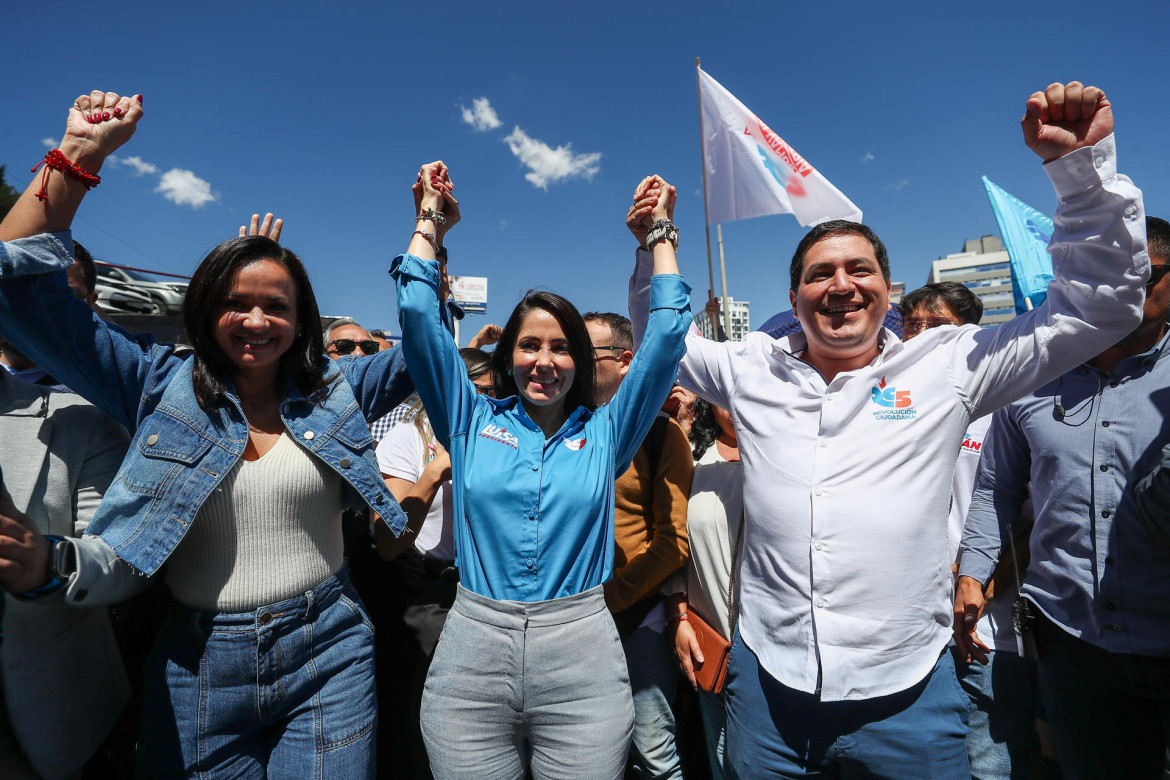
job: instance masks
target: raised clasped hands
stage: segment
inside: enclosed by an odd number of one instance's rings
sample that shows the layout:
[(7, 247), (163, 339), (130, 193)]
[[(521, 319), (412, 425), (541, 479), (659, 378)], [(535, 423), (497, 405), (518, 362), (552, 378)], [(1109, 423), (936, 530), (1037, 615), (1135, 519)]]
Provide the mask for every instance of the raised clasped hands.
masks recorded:
[(1101, 89), (1074, 81), (1066, 84), (1056, 83), (1049, 85), (1045, 91), (1032, 93), (1027, 102), (1025, 114), (1021, 122), (1026, 145), (1046, 162), (1050, 162), (1083, 147), (1094, 145), (1113, 132), (1113, 118), (1111, 105)]
[(416, 216), (420, 215), (428, 209), (443, 214), (445, 221), (441, 224), (435, 224), (435, 238), (442, 245), (443, 236), (461, 219), (459, 203), (453, 195), (454, 185), (451, 179), (448, 167), (441, 160), (422, 165), (417, 179), (412, 187)]
[(113, 92), (94, 91), (88, 94), (79, 96), (69, 110), (65, 136), (61, 145), (62, 151), (71, 160), (77, 163), (79, 158), (86, 169), (94, 172), (108, 156), (128, 141), (134, 133), (138, 122), (143, 115), (142, 95), (122, 96)]
[(638, 241), (640, 246), (644, 246), (647, 234), (657, 220), (662, 219), (672, 220), (677, 197), (675, 188), (658, 175), (651, 175), (644, 178), (635, 189), (633, 203), (627, 214), (626, 225)]

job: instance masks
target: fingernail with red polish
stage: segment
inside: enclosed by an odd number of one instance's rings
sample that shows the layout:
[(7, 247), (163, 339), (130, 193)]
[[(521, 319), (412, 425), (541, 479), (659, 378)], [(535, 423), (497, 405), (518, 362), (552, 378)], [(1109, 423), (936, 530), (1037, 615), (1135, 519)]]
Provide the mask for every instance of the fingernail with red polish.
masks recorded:
[(143, 96), (140, 94), (136, 96), (137, 101), (141, 104), (143, 103)]
[(120, 107), (115, 109), (113, 113), (116, 118), (122, 114), (122, 109)]
[(110, 117), (110, 113), (108, 112), (104, 112), (102, 116), (103, 121), (104, 120), (108, 120)]

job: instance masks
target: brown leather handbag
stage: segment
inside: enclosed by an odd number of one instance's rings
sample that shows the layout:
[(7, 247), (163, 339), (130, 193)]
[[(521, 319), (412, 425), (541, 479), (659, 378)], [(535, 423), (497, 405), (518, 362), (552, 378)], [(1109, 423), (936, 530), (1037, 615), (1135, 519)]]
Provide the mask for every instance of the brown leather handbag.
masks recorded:
[[(714, 694), (720, 694), (725, 684), (731, 646), (731, 641), (723, 636), (695, 612), (688, 609), (688, 621), (694, 632), (705, 662), (694, 672), (697, 685), (704, 690)], [(736, 546), (733, 552), (727, 598), (731, 634), (734, 636), (736, 614), (734, 607), (734, 581), (738, 554), (744, 532), (742, 517)]]

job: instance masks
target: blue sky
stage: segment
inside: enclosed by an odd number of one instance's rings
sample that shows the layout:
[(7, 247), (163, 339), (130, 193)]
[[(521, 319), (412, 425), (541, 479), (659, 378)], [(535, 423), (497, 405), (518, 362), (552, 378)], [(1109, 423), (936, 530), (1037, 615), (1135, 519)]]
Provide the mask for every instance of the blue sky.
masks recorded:
[[(1053, 81), (1076, 79), (1103, 87), (1116, 108), (1120, 168), (1145, 191), (1147, 213), (1170, 217), (1170, 157), (1167, 153), (1170, 3), (1148, 0), (1120, 7), (1078, 2), (673, 4), (462, 2), (445, 3), (32, 3), (8, 3), (0, 36), (9, 66), (0, 156), (12, 184), (23, 187), (48, 138), (59, 138), (71, 100), (93, 88), (145, 95), (146, 118), (84, 206), (74, 232), (100, 259), (185, 274), (255, 211), (273, 211), (286, 220), (285, 243), (306, 260), (323, 311), (398, 331), (392, 287), (384, 270), (413, 230), (409, 187), (420, 163), (441, 157), (450, 165), (465, 217), (448, 238), (452, 273), (489, 277), (488, 316), (470, 317), (463, 337), (488, 320), (503, 323), (518, 298), (530, 287), (556, 289), (583, 309), (622, 310), (634, 245), (622, 222), (634, 185), (647, 173), (658, 172), (679, 188), (680, 264), (701, 300), (707, 288), (694, 58), (858, 205), (890, 250), (894, 277), (912, 288), (924, 283), (931, 259), (960, 250), (963, 240), (998, 231), (979, 176), (983, 175), (1047, 214), (1056, 203), (1038, 160), (1023, 146), (1018, 123), (1027, 95)], [(729, 293), (752, 302), (752, 327), (788, 306), (787, 265), (803, 229), (788, 215), (725, 224)], [(484, 97), (501, 125), (477, 131), (462, 118)]]

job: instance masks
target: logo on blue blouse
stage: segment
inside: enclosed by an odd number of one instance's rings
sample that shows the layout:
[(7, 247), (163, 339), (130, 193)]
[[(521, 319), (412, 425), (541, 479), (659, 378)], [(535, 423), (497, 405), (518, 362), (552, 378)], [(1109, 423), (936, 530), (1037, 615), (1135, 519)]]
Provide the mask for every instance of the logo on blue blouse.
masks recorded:
[(586, 437), (582, 436), (580, 439), (565, 439), (563, 442), (564, 446), (570, 450), (574, 451), (578, 451), (582, 449), (586, 442)]
[(506, 445), (518, 450), (519, 439), (514, 435), (509, 433), (505, 427), (500, 427), (493, 424), (489, 423), (479, 432), (478, 436), (493, 441)]

